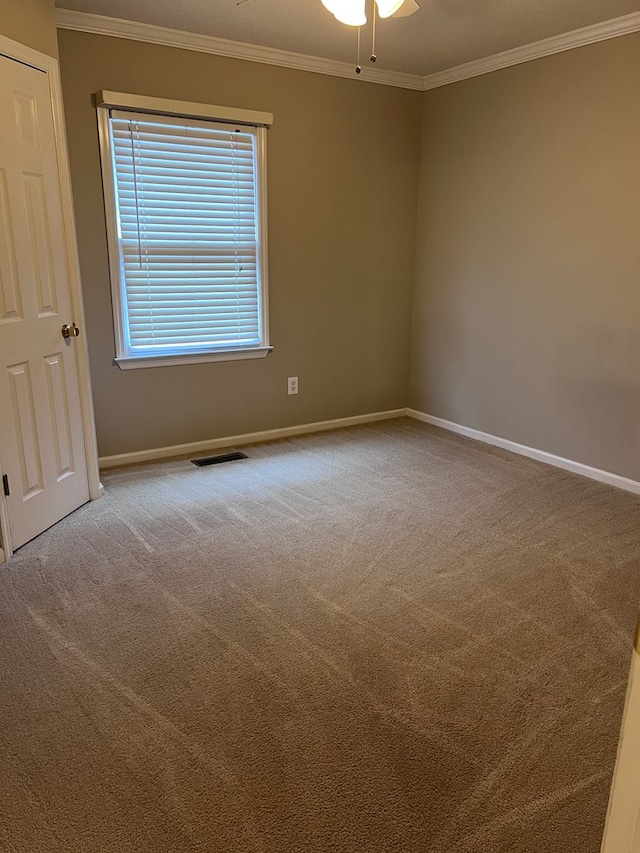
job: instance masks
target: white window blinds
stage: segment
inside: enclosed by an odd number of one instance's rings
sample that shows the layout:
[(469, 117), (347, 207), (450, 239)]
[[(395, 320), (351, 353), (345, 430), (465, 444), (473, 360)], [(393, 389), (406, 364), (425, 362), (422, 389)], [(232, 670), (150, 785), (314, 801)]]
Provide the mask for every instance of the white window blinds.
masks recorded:
[(266, 345), (260, 258), (262, 233), (260, 220), (257, 127), (111, 110), (109, 120), (120, 273), (121, 357), (164, 356), (258, 347)]

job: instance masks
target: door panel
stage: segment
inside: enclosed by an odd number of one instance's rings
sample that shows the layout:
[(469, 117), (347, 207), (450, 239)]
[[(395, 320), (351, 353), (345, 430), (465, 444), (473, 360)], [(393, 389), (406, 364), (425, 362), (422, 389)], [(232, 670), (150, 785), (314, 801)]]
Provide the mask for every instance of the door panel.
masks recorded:
[(18, 441), (18, 449), (20, 468), (22, 476), (22, 490), (25, 501), (43, 490), (42, 464), (35, 417), (35, 403), (29, 362), (8, 367), (11, 402), (11, 409), (14, 427)]
[(51, 225), (48, 214), (43, 176), (35, 174), (23, 174), (28, 226), (28, 234), (33, 255), (34, 277), (34, 283), (36, 288), (38, 316), (57, 313), (57, 303), (55, 291), (55, 273), (50, 241)]
[(36, 101), (33, 95), (19, 92), (14, 90), (14, 104), (16, 120), (16, 133), (18, 142), (38, 146), (37, 129), (37, 120)]
[(22, 319), (22, 312), (17, 271), (14, 236), (9, 205), (6, 171), (0, 168), (0, 321)]
[(74, 472), (72, 436), (69, 421), (69, 412), (67, 394), (68, 381), (64, 373), (65, 369), (61, 352), (44, 358), (48, 392), (48, 397), (54, 431), (54, 441), (56, 464), (56, 476), (59, 481)]
[(47, 74), (0, 55), (0, 455), (11, 486), (7, 504), (13, 548), (17, 548), (89, 499), (87, 471), (74, 339), (62, 339), (62, 326), (73, 322), (55, 137)]

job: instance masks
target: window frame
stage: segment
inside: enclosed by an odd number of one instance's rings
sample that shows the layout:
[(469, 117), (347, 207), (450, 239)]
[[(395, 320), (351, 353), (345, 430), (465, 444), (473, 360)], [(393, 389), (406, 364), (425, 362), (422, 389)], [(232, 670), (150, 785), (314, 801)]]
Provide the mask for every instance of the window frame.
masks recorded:
[[(272, 114), (263, 112), (103, 91), (96, 94), (96, 103), (106, 222), (112, 308), (116, 351), (114, 361), (120, 369), (131, 369), (211, 362), (264, 358), (273, 348), (269, 342), (266, 145), (267, 128), (274, 122)], [(247, 126), (255, 129), (256, 169), (257, 252), (256, 257), (260, 341), (258, 345), (215, 347), (180, 353), (136, 354), (131, 352), (126, 331), (127, 323), (124, 298), (125, 280), (119, 234), (120, 230), (116, 192), (115, 165), (111, 136), (110, 117), (112, 110), (122, 111), (159, 117), (180, 118)]]

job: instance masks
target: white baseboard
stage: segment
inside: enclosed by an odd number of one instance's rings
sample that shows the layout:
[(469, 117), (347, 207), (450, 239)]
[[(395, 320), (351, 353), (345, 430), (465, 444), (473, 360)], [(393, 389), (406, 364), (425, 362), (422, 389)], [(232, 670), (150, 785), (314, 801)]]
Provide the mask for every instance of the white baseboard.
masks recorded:
[(640, 482), (603, 470), (599, 469), (534, 448), (530, 447), (490, 434), (409, 408), (406, 411), (407, 416), (481, 442), (498, 447), (553, 466), (636, 494), (640, 494)]
[[(204, 451), (244, 445), (330, 430), (406, 416), (452, 432), (544, 463), (636, 494), (640, 494), (640, 482), (603, 470), (512, 441), (409, 408), (402, 408), (355, 416), (219, 438), (109, 456), (99, 457), (100, 468), (112, 468), (187, 455)], [(4, 556), (0, 548), (0, 563)]]
[(101, 468), (113, 468), (166, 458), (170, 458), (214, 449), (239, 446), (294, 436), (336, 429), (406, 416), (407, 409), (397, 409), (293, 426), (184, 444), (102, 457), (98, 460)]

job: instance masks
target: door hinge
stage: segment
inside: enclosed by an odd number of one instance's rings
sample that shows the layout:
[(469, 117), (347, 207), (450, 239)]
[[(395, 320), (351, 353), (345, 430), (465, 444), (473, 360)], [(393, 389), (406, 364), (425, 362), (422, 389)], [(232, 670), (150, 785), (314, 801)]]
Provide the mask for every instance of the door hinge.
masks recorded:
[(2, 481), (4, 493), (5, 496), (10, 496), (10, 492), (8, 476), (9, 475), (5, 474), (2, 477)]

